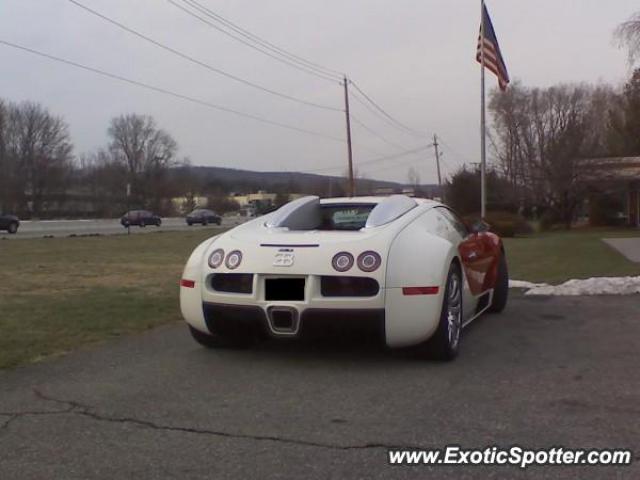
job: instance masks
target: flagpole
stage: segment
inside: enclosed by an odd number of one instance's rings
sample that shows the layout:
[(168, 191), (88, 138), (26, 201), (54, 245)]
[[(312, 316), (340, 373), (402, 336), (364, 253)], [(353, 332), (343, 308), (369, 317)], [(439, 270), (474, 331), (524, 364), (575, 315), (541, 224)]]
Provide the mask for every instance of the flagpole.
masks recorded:
[(485, 25), (485, 17), (484, 13), (485, 9), (485, 0), (481, 0), (481, 28), (480, 37), (481, 47), (480, 51), (481, 57), (481, 163), (480, 167), (481, 179), (481, 219), (484, 220), (486, 216), (486, 123), (485, 100), (485, 57), (484, 53)]

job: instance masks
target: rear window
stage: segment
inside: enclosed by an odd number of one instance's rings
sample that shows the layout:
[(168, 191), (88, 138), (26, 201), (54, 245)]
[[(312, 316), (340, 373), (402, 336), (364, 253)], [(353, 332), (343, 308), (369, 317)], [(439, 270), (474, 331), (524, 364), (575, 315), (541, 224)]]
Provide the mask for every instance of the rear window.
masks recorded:
[(321, 205), (321, 216), (322, 220), (318, 230), (339, 230), (352, 231), (359, 230), (365, 227), (368, 217), (376, 204), (332, 204), (330, 205)]

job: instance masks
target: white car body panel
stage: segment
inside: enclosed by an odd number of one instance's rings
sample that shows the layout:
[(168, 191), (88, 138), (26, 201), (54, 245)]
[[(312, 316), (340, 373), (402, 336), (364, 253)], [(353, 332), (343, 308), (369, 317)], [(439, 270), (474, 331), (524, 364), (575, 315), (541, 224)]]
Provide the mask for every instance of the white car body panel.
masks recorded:
[[(355, 231), (332, 231), (316, 230), (292, 231), (286, 228), (268, 226), (283, 213), (277, 212), (258, 218), (204, 242), (196, 248), (186, 264), (182, 278), (195, 282), (194, 288), (181, 286), (180, 299), (182, 315), (191, 326), (205, 333), (209, 332), (203, 310), (203, 303), (257, 307), (267, 312), (270, 308), (291, 307), (301, 315), (308, 309), (349, 310), (384, 310), (384, 332), (386, 344), (390, 347), (404, 347), (421, 343), (428, 339), (436, 330), (440, 318), (447, 275), (452, 262), (460, 262), (458, 247), (464, 237), (446, 224), (434, 208), (442, 205), (428, 200), (415, 199), (416, 206), (388, 223)], [(377, 281), (380, 288), (377, 295), (369, 297), (325, 297), (320, 293), (320, 280), (322, 276), (368, 277)], [(265, 279), (301, 277), (306, 278), (304, 301), (265, 301)], [(338, 252), (347, 251), (357, 258), (360, 253), (371, 250), (377, 252), (382, 258), (382, 265), (372, 273), (361, 272), (355, 264), (348, 272), (341, 273), (332, 268), (332, 259)], [(251, 294), (215, 292), (207, 282), (214, 273), (253, 273), (253, 286)], [(223, 249), (227, 255), (232, 250), (242, 251), (242, 260), (238, 268), (230, 271), (224, 263), (215, 270), (208, 265), (208, 258), (216, 249)], [(465, 270), (461, 268), (463, 276), (463, 309), (465, 322), (474, 317), (479, 297), (472, 294), (467, 282)], [(357, 197), (321, 200), (322, 205), (361, 204), (380, 203), (385, 197)], [(405, 295), (402, 287), (428, 287), (439, 287), (437, 295)], [(313, 202), (299, 202), (306, 205)]]

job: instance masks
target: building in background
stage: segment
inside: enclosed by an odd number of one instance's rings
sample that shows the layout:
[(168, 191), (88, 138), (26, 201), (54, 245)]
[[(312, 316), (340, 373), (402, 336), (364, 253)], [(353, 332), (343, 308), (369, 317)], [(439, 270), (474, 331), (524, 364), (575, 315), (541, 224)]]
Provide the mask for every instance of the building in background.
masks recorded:
[(256, 193), (242, 194), (232, 194), (228, 197), (238, 203), (240, 207), (244, 207), (260, 205), (274, 205), (276, 200), (277, 194), (275, 193), (271, 193), (261, 190)]
[(589, 217), (592, 224), (612, 223), (619, 223), (635, 227), (640, 227), (640, 157), (610, 157), (579, 160), (577, 164), (577, 173), (576, 177), (579, 185), (587, 191), (588, 204), (587, 208)]

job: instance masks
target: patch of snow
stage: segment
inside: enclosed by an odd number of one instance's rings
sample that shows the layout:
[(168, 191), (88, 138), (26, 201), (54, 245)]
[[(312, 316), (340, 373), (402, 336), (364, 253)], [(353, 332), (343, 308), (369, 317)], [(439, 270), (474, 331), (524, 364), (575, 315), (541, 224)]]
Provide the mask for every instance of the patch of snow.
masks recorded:
[(640, 276), (633, 277), (595, 277), (587, 279), (575, 279), (569, 280), (559, 285), (537, 284), (525, 281), (511, 280), (509, 283), (510, 288), (527, 288), (525, 295), (544, 295), (567, 296), (592, 295), (625, 295), (640, 294)]
[(545, 287), (549, 286), (548, 284), (544, 283), (539, 283), (541, 284), (526, 281), (514, 280), (509, 280), (509, 288), (513, 288), (532, 289), (540, 287)]

